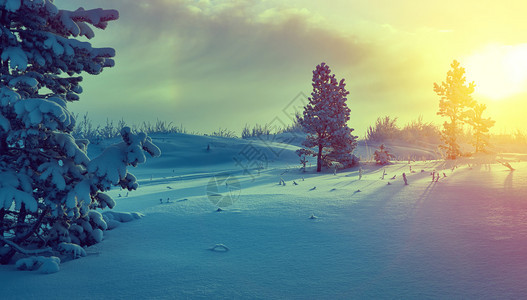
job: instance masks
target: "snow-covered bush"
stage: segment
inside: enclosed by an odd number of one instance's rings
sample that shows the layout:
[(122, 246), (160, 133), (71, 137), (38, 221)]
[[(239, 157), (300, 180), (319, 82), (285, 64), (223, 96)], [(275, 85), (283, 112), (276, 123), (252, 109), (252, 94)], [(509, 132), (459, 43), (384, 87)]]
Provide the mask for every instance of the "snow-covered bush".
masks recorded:
[(87, 155), (88, 140), (75, 139), (71, 134), (75, 127), (75, 116), (67, 109), (67, 102), (80, 100), (82, 73), (97, 75), (105, 68), (113, 66), (114, 48), (93, 48), (89, 42), (78, 41), (76, 37), (84, 36), (89, 39), (95, 37), (92, 27), (105, 29), (109, 21), (118, 19), (118, 11), (98, 9), (59, 10), (51, 0), (0, 0), (0, 198), (0, 263), (8, 263), (16, 252), (29, 253), (23, 249), (51, 248), (64, 250), (63, 242), (78, 245), (88, 245), (102, 240), (102, 232), (107, 226), (99, 213), (93, 211), (97, 208), (112, 208), (115, 204), (114, 200), (104, 192), (115, 186), (130, 190), (138, 188), (135, 177), (127, 172), (127, 166), (134, 166), (145, 161), (145, 151), (153, 156), (160, 155), (160, 151), (144, 133), (132, 133), (128, 127), (121, 129), (122, 142), (108, 148), (92, 161)]
[(384, 165), (389, 164), (394, 157), (394, 155), (390, 153), (389, 153), (388, 149), (383, 145), (385, 144), (381, 144), (379, 148), (379, 149), (374, 152), (374, 158), (377, 164)]
[(346, 126), (350, 118), (350, 110), (346, 104), (348, 92), (345, 88), (344, 78), (339, 83), (327, 64), (321, 63), (313, 72), (313, 77), (312, 81), (313, 91), (308, 99), (309, 103), (304, 107), (303, 116), (298, 120), (304, 131), (308, 134), (305, 141), (301, 144), (305, 147), (297, 151), (298, 156), (312, 156), (317, 157), (317, 172), (321, 171), (322, 166), (330, 167), (333, 162), (340, 163), (345, 169), (357, 164), (359, 160), (356, 156), (352, 154), (357, 144), (356, 140), (357, 136), (352, 135), (353, 129)]

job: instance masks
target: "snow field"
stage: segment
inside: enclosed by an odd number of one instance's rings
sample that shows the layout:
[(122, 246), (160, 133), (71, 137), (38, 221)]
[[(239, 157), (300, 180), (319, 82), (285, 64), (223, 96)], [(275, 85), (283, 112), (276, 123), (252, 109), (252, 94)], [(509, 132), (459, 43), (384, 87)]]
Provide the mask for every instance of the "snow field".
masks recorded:
[[(124, 224), (106, 233), (102, 242), (86, 249), (87, 257), (62, 263), (60, 272), (48, 275), (16, 271), (14, 266), (0, 267), (0, 275), (9, 299), (46, 298), (126, 299), (149, 298), (167, 299), (194, 298), (296, 299), (331, 298), (421, 299), (426, 298), (521, 298), (527, 291), (523, 284), (527, 278), (527, 268), (524, 263), (527, 246), (526, 162), (512, 163), (517, 170), (512, 172), (500, 164), (473, 166), (463, 165), (454, 170), (438, 161), (412, 162), (412, 173), (407, 162), (399, 162), (383, 167), (368, 163), (363, 164), (364, 174), (358, 181), (358, 168), (332, 173), (315, 174), (312, 167), (305, 173), (299, 172), (297, 159), (285, 152), (253, 178), (235, 166), (232, 158), (243, 146), (243, 142), (209, 137), (177, 136), (156, 142), (163, 152), (163, 157), (148, 160), (146, 164), (132, 171), (138, 178), (140, 188), (126, 195), (126, 191), (114, 190), (110, 192), (116, 201), (115, 211), (136, 211), (145, 215), (142, 219)], [(239, 200), (219, 213), (206, 197), (206, 186), (214, 175), (227, 170), (239, 180), (241, 188)], [(189, 155), (194, 164), (179, 159), (180, 143), (184, 143), (191, 149), (206, 149), (205, 141), (223, 142), (223, 148), (212, 147), (211, 153), (196, 151)], [(230, 251), (218, 252), (208, 250), (216, 244), (225, 244)], [(442, 170), (440, 182), (433, 182), (430, 173), (434, 170)], [(405, 186), (400, 176), (405, 171), (410, 185)], [(199, 163), (212, 154), (215, 163)], [(73, 287), (57, 290), (59, 284)], [(287, 185), (278, 185), (281, 177)]]

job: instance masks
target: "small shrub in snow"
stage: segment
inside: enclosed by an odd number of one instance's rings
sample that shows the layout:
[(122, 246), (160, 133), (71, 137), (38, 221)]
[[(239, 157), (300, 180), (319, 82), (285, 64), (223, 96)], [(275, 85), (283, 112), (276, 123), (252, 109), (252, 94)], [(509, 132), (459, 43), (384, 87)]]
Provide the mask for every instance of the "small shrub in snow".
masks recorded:
[(211, 133), (210, 135), (212, 136), (228, 138), (235, 138), (237, 137), (234, 131), (229, 130), (227, 129), (219, 128), (218, 130)]
[(408, 185), (407, 177), (405, 173), (402, 174), (402, 175), (404, 183), (406, 184), (404, 185)]
[(246, 124), (244, 128), (242, 130), (242, 139), (246, 139), (254, 137), (268, 136), (272, 134), (271, 130), (271, 126), (268, 124), (266, 124), (262, 126), (258, 124), (254, 126), (253, 125), (252, 131), (247, 124)]
[(300, 163), (302, 166), (301, 168), (302, 172), (306, 172), (306, 165), (308, 162), (308, 161), (305, 155), (301, 155), (300, 158)]
[(390, 153), (389, 153), (388, 149), (383, 145), (385, 144), (381, 144), (379, 148), (379, 149), (374, 152), (374, 158), (377, 164), (384, 165), (389, 164), (394, 157), (394, 155)]

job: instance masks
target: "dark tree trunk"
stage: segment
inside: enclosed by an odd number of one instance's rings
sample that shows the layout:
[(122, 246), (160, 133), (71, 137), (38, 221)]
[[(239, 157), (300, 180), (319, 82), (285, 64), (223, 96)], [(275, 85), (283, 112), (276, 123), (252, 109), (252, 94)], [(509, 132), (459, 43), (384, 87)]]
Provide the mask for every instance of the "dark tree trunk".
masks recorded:
[[(15, 253), (16, 252), (12, 249), (10, 249), (7, 253), (1, 256), (0, 257), (0, 264), (3, 265), (8, 264), (11, 259)], [(4, 232), (4, 225), (5, 209), (2, 208), (0, 211), (0, 236), (4, 237), (3, 236)], [(0, 242), (0, 247), (4, 247), (2, 246), (6, 245), (2, 242)]]
[(15, 240), (18, 241), (20, 240), (21, 236), (25, 233), (23, 228), (27, 227), (27, 225), (25, 221), (27, 214), (27, 213), (24, 202), (23, 204), (22, 202), (20, 210), (18, 214), (16, 226), (15, 231)]
[[(49, 206), (46, 210), (42, 211), (35, 224), (33, 224), (32, 228), (28, 230), (22, 235), (23, 231), (18, 229), (20, 228), (17, 225), (17, 229), (15, 229), (16, 234), (15, 239), (12, 241), (18, 244), (23, 242), (38, 231), (45, 217), (49, 213), (50, 209)], [(4, 255), (0, 256), (0, 264), (3, 265), (8, 264), (16, 253), (16, 249), (12, 248)], [(27, 211), (25, 210), (25, 206), (23, 203), (18, 217), (17, 224), (22, 221), (24, 221), (27, 215)], [(22, 213), (23, 211), (23, 215), (19, 215)], [(4, 246), (1, 243), (0, 246)]]
[(4, 231), (4, 221), (5, 213), (6, 213), (4, 208), (3, 208), (1, 209), (0, 210), (0, 237), (3, 237)]
[[(23, 204), (22, 202), (21, 208), (18, 214), (17, 221), (15, 229), (15, 235), (14, 242), (18, 242), (18, 241), (23, 233), (23, 227), (25, 227), (25, 219), (27, 215), (24, 202)], [(12, 258), (16, 253), (15, 249), (11, 247), (9, 251), (7, 253), (0, 257), (0, 264), (4, 265), (9, 263)]]
[(320, 143), (318, 147), (319, 147), (317, 158), (317, 172), (321, 172), (322, 162), (322, 151), (323, 147)]
[(6, 140), (7, 135), (5, 134), (0, 134), (0, 155), (4, 155), (8, 152), (8, 148)]

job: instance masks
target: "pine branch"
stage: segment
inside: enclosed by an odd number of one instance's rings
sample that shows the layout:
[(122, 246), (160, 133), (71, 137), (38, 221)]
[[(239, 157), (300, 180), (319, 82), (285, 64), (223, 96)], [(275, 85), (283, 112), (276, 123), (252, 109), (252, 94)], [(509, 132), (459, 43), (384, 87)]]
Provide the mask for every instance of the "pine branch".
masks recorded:
[(30, 230), (23, 236), (19, 238), (15, 238), (16, 241), (19, 242), (23, 242), (33, 234), (37, 232), (37, 231), (40, 227), (45, 216), (46, 215), (49, 213), (50, 209), (50, 207), (47, 207), (45, 211), (42, 212), (37, 220), (33, 226), (31, 230)]
[(14, 242), (4, 238), (0, 236), (0, 241), (10, 246), (14, 249), (20, 253), (28, 255), (32, 255), (50, 252), (52, 252), (52, 248), (48, 247), (47, 248), (30, 250), (26, 249), (23, 248)]

